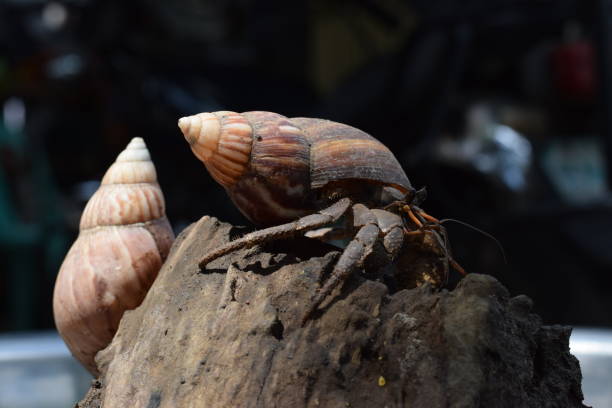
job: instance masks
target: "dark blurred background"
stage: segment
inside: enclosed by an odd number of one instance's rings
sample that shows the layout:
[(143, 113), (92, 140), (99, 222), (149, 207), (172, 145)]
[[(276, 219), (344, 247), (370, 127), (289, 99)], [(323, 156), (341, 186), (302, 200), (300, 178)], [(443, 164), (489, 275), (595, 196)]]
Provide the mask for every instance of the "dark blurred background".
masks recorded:
[(288, 116), (323, 117), (356, 126), (377, 137), (395, 153), (415, 186), (428, 188), (427, 212), (441, 218), (457, 218), (492, 233), (506, 249), (507, 265), (494, 241), (459, 224), (447, 224), (456, 259), (470, 272), (493, 274), (515, 294), (529, 294), (545, 322), (612, 327), (612, 206), (608, 162), (612, 156), (612, 9), (609, 1), (553, 0), (470, 0), (258, 2), (253, 0), (225, 1), (66, 1), (4, 0), (0, 10), (0, 331), (52, 328), (51, 297), (55, 277), (65, 253), (77, 235), (80, 213), (109, 165), (132, 137), (141, 135), (149, 146), (167, 202), (167, 213), (177, 233), (206, 213), (233, 223), (247, 223), (189, 149), (176, 125), (178, 117), (205, 111), (228, 110), (272, 110)]

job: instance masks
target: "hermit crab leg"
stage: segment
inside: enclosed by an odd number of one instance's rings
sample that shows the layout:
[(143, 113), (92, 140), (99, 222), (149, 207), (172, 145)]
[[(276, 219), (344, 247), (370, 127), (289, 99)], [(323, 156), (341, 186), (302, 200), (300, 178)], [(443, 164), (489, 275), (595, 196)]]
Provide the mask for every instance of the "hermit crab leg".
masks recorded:
[(453, 258), (449, 256), (448, 258), (450, 266), (456, 271), (460, 273), (460, 274), (464, 276), (468, 274), (467, 273), (463, 267), (456, 262)]
[(422, 229), (423, 228), (423, 224), (415, 215), (412, 210), (410, 205), (405, 205), (403, 208), (404, 212), (406, 212), (410, 218), (415, 224), (419, 229)]
[[(381, 232), (375, 216), (371, 211), (366, 209), (363, 205), (358, 204), (353, 207), (355, 213), (367, 217), (365, 224), (359, 230), (353, 239), (344, 250), (333, 270), (329, 278), (313, 297), (309, 306), (302, 320), (302, 326), (308, 321), (314, 312), (325, 299), (339, 284), (343, 283), (354, 270), (362, 265), (364, 260), (370, 253)], [(359, 218), (356, 214), (355, 218)], [(365, 208), (365, 211), (360, 211)]]
[(419, 215), (428, 221), (436, 225), (440, 225), (440, 221), (436, 218), (428, 214), (421, 209), (420, 208), (416, 208)]
[[(444, 249), (445, 255), (447, 259), (450, 266), (456, 271), (462, 275), (465, 276), (467, 273), (464, 268), (455, 261), (451, 254), (448, 242), (446, 231), (443, 226), (439, 224), (437, 225), (440, 229), (440, 233), (430, 229), (430, 233), (434, 234), (434, 235), (438, 241), (440, 246)], [(444, 241), (442, 242), (439, 235), (443, 235)]]
[(288, 238), (307, 231), (321, 227), (325, 225), (336, 221), (345, 214), (350, 207), (351, 201), (347, 198), (343, 198), (330, 206), (314, 214), (303, 217), (293, 222), (256, 231), (228, 243), (207, 254), (198, 262), (201, 269), (214, 260), (235, 250), (243, 248), (249, 248), (267, 242), (284, 238)]

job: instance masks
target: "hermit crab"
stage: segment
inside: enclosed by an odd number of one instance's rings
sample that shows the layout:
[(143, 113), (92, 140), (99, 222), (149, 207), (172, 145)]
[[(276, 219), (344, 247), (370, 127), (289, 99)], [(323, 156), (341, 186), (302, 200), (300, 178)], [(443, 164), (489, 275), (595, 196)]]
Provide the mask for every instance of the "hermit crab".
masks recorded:
[[(349, 275), (372, 257), (385, 257), (388, 263), (395, 261), (405, 266), (404, 286), (417, 286), (425, 282), (440, 286), (446, 281), (450, 265), (462, 271), (449, 254), (445, 231), (438, 220), (424, 212), (419, 206), (425, 197), (425, 191), (414, 188), (392, 152), (375, 138), (356, 128), (327, 120), (308, 118), (288, 118), (276, 113), (258, 111), (241, 113), (220, 111), (212, 113), (202, 113), (180, 119), (178, 124), (195, 155), (202, 161), (213, 178), (224, 187), (231, 199), (244, 215), (255, 224), (269, 227), (251, 233), (221, 246), (200, 260), (200, 267), (234, 250), (298, 235), (323, 239), (349, 238), (350, 242), (344, 249), (329, 278), (313, 296), (303, 322), (307, 320), (333, 290), (345, 281)], [(425, 258), (414, 253), (427, 253)]]

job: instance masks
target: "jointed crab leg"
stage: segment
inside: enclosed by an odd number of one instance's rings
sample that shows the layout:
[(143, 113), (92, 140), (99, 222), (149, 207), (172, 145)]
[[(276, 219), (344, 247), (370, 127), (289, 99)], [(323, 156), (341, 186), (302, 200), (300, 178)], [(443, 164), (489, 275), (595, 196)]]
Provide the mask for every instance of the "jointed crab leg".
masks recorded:
[[(360, 228), (355, 237), (344, 250), (328, 279), (312, 298), (311, 303), (306, 312), (302, 320), (302, 327), (312, 314), (325, 299), (339, 284), (343, 283), (354, 270), (362, 265), (366, 257), (370, 254), (375, 243), (378, 238), (381, 231), (377, 223), (376, 218), (368, 209), (366, 214), (368, 217), (367, 223)], [(358, 203), (354, 208), (359, 205)]]
[(463, 267), (456, 262), (453, 258), (449, 256), (449, 263), (453, 269), (454, 269), (462, 275), (465, 276), (467, 273)]
[(204, 268), (209, 263), (218, 258), (235, 250), (243, 248), (249, 248), (267, 242), (284, 238), (288, 238), (325, 225), (337, 221), (350, 208), (351, 202), (349, 198), (343, 198), (327, 208), (321, 210), (317, 213), (303, 217), (293, 222), (256, 231), (228, 243), (205, 255), (199, 262), (200, 268)]
[(412, 210), (410, 205), (405, 205), (403, 208), (404, 212), (406, 212), (410, 218), (415, 224), (419, 229), (422, 229), (423, 228), (423, 224), (415, 215)]
[[(462, 275), (466, 275), (467, 273), (464, 268), (455, 261), (450, 252), (450, 249), (447, 240), (446, 230), (439, 224), (437, 224), (440, 230), (440, 234), (435, 231), (431, 231), (439, 242), (440, 247), (443, 248), (447, 259), (450, 266), (451, 267)], [(441, 241), (440, 235), (444, 236), (444, 241)]]
[(440, 223), (440, 221), (436, 218), (428, 214), (421, 209), (417, 207), (417, 211), (419, 215), (428, 221), (434, 224), (439, 225)]

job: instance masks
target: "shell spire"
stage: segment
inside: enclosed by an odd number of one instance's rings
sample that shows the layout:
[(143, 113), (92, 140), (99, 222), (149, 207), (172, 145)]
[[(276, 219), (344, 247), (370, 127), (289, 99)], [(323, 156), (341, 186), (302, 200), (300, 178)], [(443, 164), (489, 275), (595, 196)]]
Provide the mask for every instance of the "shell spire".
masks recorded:
[(74, 356), (93, 374), (98, 374), (94, 359), (96, 353), (107, 346), (112, 339), (124, 312), (139, 306), (155, 278), (168, 253), (174, 239), (174, 234), (165, 214), (165, 204), (162, 192), (157, 182), (156, 171), (144, 142), (141, 138), (134, 138), (107, 171), (99, 188), (86, 205), (81, 218), (79, 235), (66, 256), (57, 277), (53, 302), (54, 316), (57, 328)]
[(240, 114), (228, 111), (220, 111), (212, 113), (203, 113), (179, 119), (178, 125), (188, 142), (194, 154), (204, 163), (212, 177), (219, 183), (226, 188), (232, 187), (248, 168), (253, 139), (253, 131), (246, 118)]

